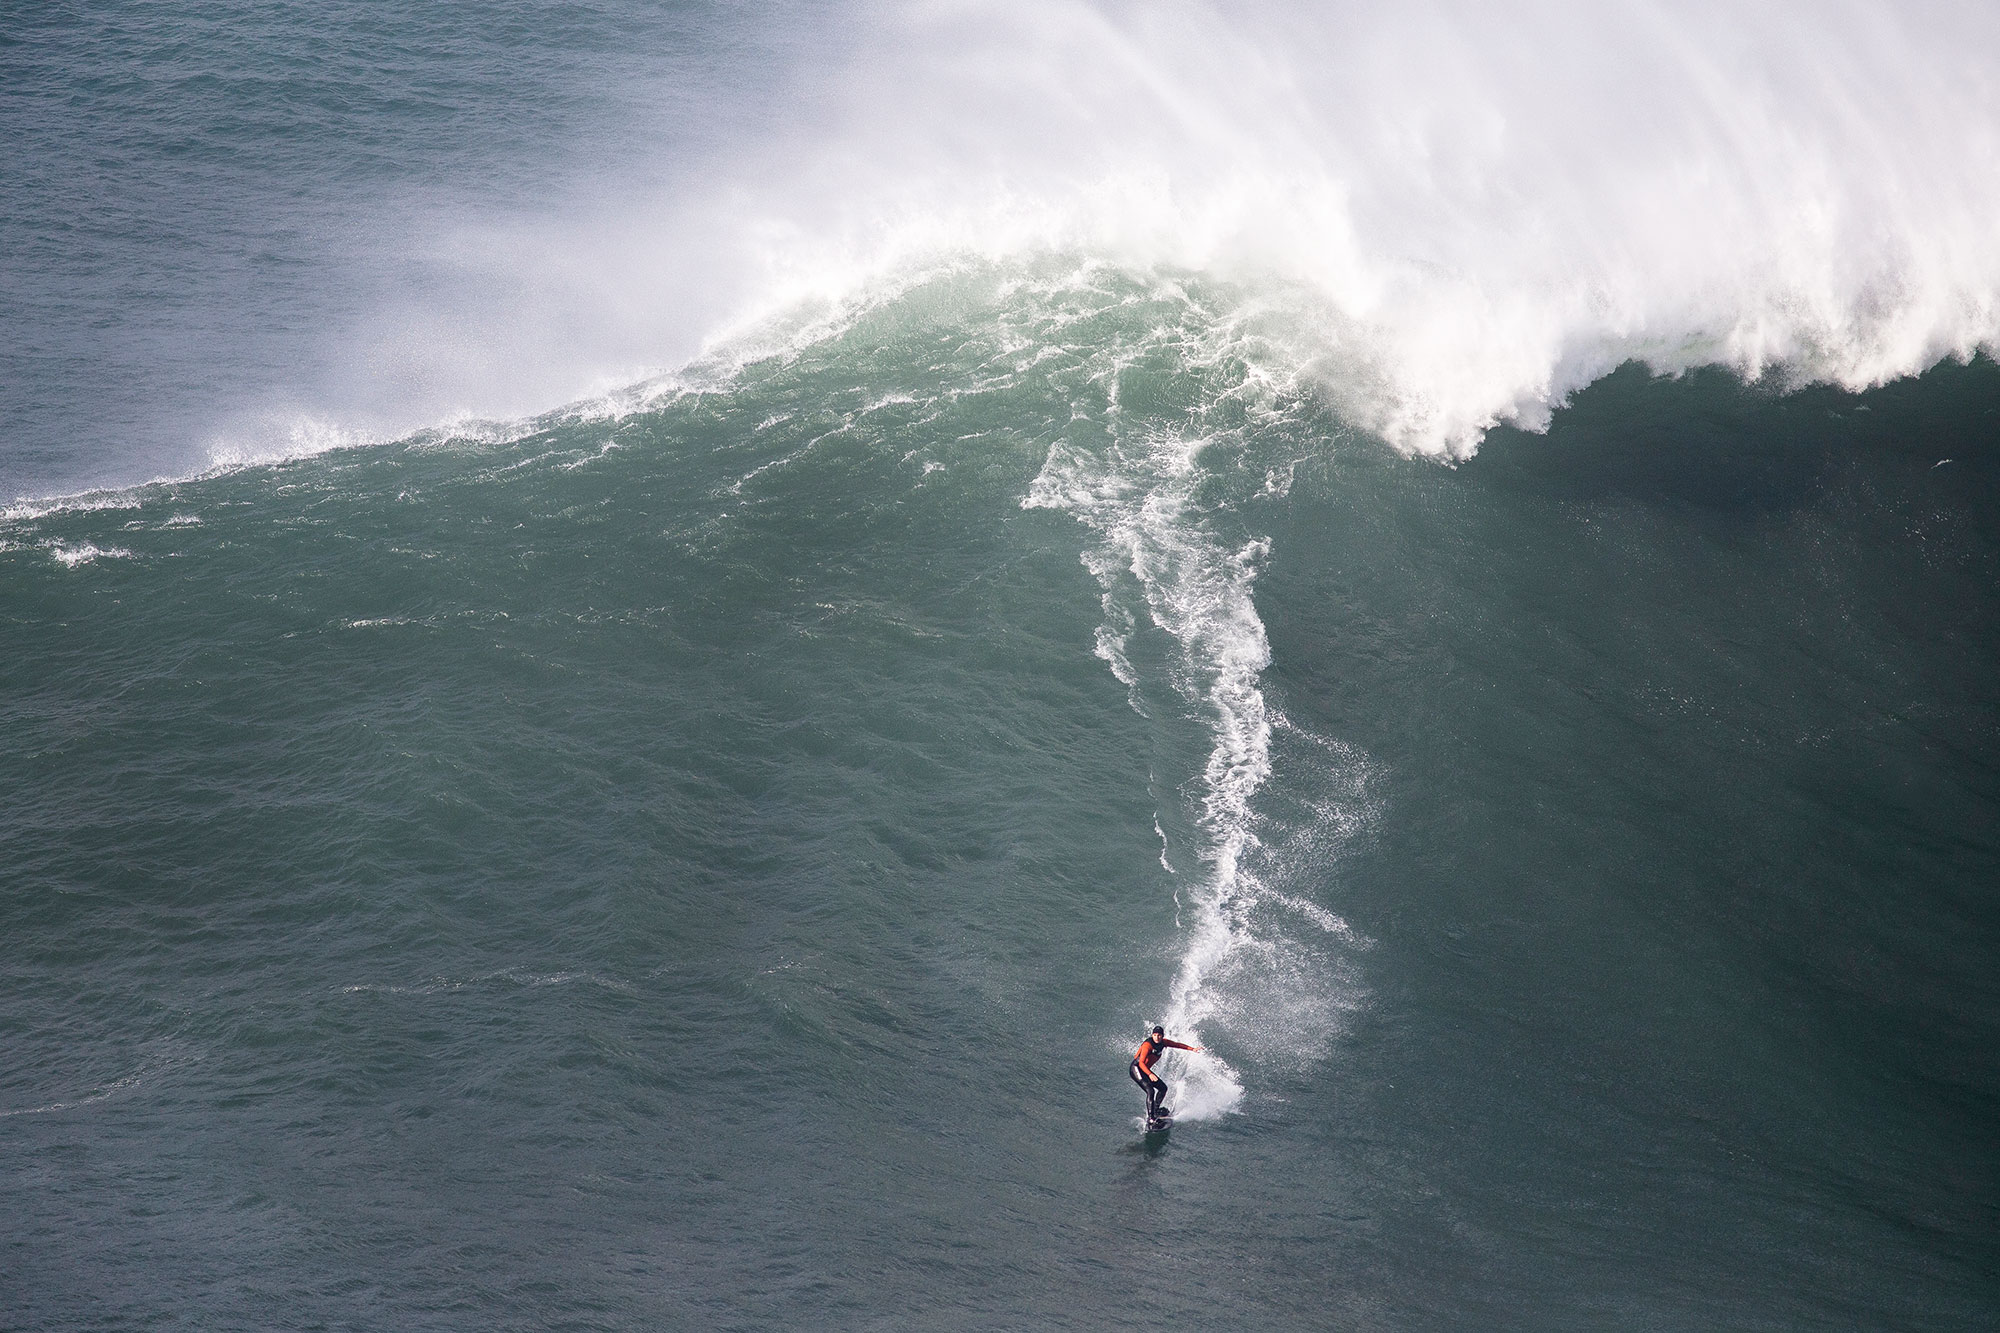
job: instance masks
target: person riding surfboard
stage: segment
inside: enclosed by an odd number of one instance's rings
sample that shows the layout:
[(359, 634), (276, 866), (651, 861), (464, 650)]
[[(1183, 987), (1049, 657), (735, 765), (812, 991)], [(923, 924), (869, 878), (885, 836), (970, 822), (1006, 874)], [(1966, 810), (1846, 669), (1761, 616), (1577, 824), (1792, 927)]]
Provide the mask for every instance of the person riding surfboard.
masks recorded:
[(1168, 1089), (1166, 1084), (1153, 1069), (1154, 1062), (1169, 1048), (1190, 1051), (1201, 1051), (1203, 1047), (1167, 1040), (1163, 1027), (1156, 1025), (1149, 1036), (1140, 1044), (1128, 1068), (1128, 1074), (1147, 1096), (1147, 1118), (1149, 1123), (1162, 1119), (1166, 1114), (1164, 1104)]

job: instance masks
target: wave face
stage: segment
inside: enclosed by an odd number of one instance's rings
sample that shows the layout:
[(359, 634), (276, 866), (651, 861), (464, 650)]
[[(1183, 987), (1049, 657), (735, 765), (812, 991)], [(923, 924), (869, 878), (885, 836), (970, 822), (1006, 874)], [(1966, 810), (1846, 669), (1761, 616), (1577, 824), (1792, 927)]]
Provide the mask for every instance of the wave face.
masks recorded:
[[(1652, 7), (951, 5), (792, 10), (784, 20), (602, 2), (577, 6), (260, 14), (237, 25), (159, 7), (6, 22), (7, 111), (24, 161), (0, 224), (38, 341), (10, 349), (0, 540), (0, 1208), (14, 1223), (0, 1325), (171, 1323), (178, 1293), (201, 1293), (203, 1326), (400, 1323), (453, 1326), (1977, 1327), (1989, 1312), (2000, 1007), (1994, 988), (2000, 551), (1994, 161), (1996, 20), (1976, 7)], [(1177, 1129), (1146, 1142), (1123, 1064), (1154, 1021), (1208, 1049), (1169, 1062)], [(88, 149), (144, 206), (51, 202)], [(235, 81), (189, 65), (188, 38), (231, 53)], [(300, 48), (340, 75), (302, 84)]]
[[(25, 1216), (8, 1321), (59, 1322), (87, 1289), (109, 1322), (148, 1316), (163, 1282), (224, 1293), (222, 1317), (251, 1326), (393, 1306), (472, 1325), (669, 1324), (700, 1310), (790, 1325), (835, 1306), (857, 1321), (1113, 1323), (1137, 1301), (1163, 1318), (1294, 1328), (1337, 1308), (1366, 1323), (1560, 1322), (1579, 1296), (1647, 1323), (1975, 1314), (1991, 1235), (1975, 1181), (1991, 1162), (1994, 746), (1995, 374), (1988, 363), (1866, 396), (1752, 394), (1715, 377), (1612, 376), (1538, 438), (1512, 434), (1455, 470), (1408, 458), (1342, 424), (1279, 313), (1230, 285), (1075, 259), (961, 269), (815, 327), (772, 356), (705, 363), (583, 411), (10, 508), (0, 524), (5, 663), (0, 1128), (12, 1145), (0, 1192)], [(1142, 1145), (1124, 1059), (1154, 1020), (1209, 1048), (1172, 1066), (1173, 1140)], [(1606, 1248), (1584, 1271), (1548, 1254), (1547, 1234)], [(182, 1218), (173, 1235), (133, 1246), (134, 1209)], [(1825, 1253), (1869, 1256), (1807, 1285), (1796, 1274)], [(1149, 1288), (1165, 1246), (1185, 1284)]]

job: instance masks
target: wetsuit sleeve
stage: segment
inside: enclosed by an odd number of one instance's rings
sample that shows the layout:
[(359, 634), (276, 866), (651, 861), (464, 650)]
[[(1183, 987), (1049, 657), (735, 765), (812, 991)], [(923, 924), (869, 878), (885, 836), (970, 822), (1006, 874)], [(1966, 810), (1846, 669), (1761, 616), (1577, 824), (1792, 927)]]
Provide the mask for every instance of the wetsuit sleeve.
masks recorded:
[(1191, 1051), (1197, 1049), (1196, 1047), (1186, 1044), (1173, 1041), (1167, 1041), (1162, 1044), (1168, 1047)]

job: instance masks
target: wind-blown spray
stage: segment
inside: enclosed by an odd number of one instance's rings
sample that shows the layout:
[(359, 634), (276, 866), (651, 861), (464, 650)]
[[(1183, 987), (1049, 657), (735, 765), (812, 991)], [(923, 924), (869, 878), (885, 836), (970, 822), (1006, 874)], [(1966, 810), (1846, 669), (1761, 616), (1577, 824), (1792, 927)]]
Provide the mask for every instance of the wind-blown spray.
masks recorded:
[(1751, 376), (1865, 387), (1996, 346), (2000, 328), (2000, 86), (2000, 12), (1978, 4), (1536, 4), (1101, 6), (1056, 0), (1027, 6), (927, 5), (896, 9), (814, 129), (772, 150), (787, 166), (742, 191), (746, 313), (850, 297), (896, 275), (970, 256), (989, 261), (1051, 251), (1230, 280), (1296, 306), (1300, 358), (1351, 423), (1415, 452), (1464, 456), (1499, 422), (1539, 429), (1568, 395), (1630, 359), (1669, 373), (1714, 364)]

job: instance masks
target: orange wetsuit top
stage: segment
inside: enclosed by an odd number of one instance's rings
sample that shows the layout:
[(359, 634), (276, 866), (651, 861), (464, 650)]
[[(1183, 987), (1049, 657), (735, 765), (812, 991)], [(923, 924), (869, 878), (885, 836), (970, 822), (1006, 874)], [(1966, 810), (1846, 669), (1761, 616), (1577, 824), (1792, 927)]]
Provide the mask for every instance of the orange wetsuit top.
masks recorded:
[(1163, 1040), (1157, 1044), (1150, 1037), (1142, 1042), (1135, 1054), (1134, 1059), (1142, 1071), (1151, 1076), (1152, 1072), (1152, 1062), (1160, 1055), (1162, 1048), (1172, 1048), (1184, 1050), (1195, 1050), (1193, 1046), (1169, 1040)]

